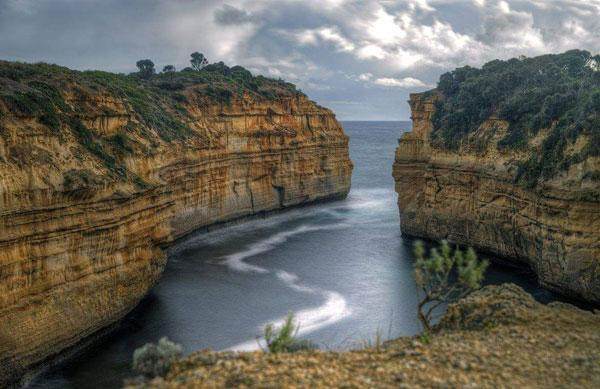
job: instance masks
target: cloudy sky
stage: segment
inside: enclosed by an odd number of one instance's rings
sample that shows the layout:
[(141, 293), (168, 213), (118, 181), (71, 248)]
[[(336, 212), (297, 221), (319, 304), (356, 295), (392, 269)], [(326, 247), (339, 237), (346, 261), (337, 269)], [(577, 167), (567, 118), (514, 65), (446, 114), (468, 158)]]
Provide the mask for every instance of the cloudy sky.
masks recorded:
[(265, 0), (259, 1), (237, 0), (0, 0), (0, 59), (51, 62), (78, 69), (99, 69), (120, 72), (132, 72), (138, 59), (151, 58), (159, 68), (167, 64), (185, 67), (191, 51), (202, 51), (212, 62), (223, 61), (230, 65), (243, 65), (255, 73), (282, 78), (295, 83), (314, 100), (334, 110), (340, 119), (387, 120), (403, 120), (409, 117), (407, 102), (408, 93), (432, 88), (442, 72), (467, 64), (478, 66), (492, 59), (565, 51), (574, 48), (586, 49), (595, 54), (600, 52), (600, 0), (397, 0)]

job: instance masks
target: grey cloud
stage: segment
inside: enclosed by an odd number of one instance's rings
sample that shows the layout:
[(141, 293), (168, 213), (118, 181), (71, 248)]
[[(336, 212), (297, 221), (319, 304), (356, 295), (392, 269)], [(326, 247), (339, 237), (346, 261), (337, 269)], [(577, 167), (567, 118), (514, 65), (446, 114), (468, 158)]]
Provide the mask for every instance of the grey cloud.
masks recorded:
[(228, 4), (224, 4), (220, 9), (215, 10), (215, 21), (220, 24), (225, 25), (235, 25), (252, 22), (253, 18), (251, 14), (246, 11), (232, 6)]
[[(480, 2), (461, 0), (305, 0), (301, 1), (263, 0), (134, 0), (125, 2), (118, 0), (0, 0), (0, 59), (53, 62), (80, 69), (96, 68), (113, 71), (127, 72), (135, 70), (135, 60), (149, 57), (159, 66), (173, 64), (180, 68), (187, 65), (190, 52), (201, 51), (211, 60), (243, 65), (256, 73), (285, 78), (294, 82), (314, 99), (334, 109), (342, 119), (405, 119), (409, 117), (406, 101), (409, 92), (420, 89), (415, 85), (434, 85), (441, 73), (466, 64), (477, 66), (493, 59), (581, 48), (596, 53), (600, 50), (600, 3), (583, 0), (513, 0), (506, 2), (495, 0)], [(372, 75), (368, 81), (357, 76), (368, 73)]]
[(508, 13), (497, 12), (491, 13), (484, 17), (482, 26), (483, 32), (477, 36), (478, 40), (489, 45), (494, 45), (502, 42), (506, 43), (509, 40), (518, 40), (521, 36), (523, 30), (532, 26), (533, 18), (530, 13), (513, 11)]

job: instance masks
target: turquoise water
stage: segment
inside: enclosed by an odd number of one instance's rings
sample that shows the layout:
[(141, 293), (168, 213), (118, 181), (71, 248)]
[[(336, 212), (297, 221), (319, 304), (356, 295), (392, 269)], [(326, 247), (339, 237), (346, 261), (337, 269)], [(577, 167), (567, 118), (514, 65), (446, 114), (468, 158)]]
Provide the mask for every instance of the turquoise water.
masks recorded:
[[(391, 173), (395, 147), (402, 130), (410, 128), (409, 122), (344, 122), (344, 127), (351, 139), (351, 157), (355, 165), (351, 192), (346, 200), (295, 209), (282, 214), (207, 233), (194, 234), (170, 248), (168, 265), (162, 279), (140, 306), (127, 317), (122, 328), (71, 361), (41, 377), (34, 383), (34, 387), (117, 387), (131, 374), (129, 368), (133, 350), (164, 335), (183, 345), (186, 352), (203, 348), (244, 350), (258, 348), (257, 339), (266, 323), (282, 320), (292, 310), (300, 322), (300, 335), (328, 349), (343, 349), (359, 345), (379, 333), (385, 338), (416, 334), (420, 329), (415, 313), (416, 301), (412, 272), (411, 239), (401, 236), (397, 206)], [(488, 282), (516, 282), (542, 300), (551, 300), (555, 296), (537, 286), (530, 274), (493, 266), (488, 272)]]

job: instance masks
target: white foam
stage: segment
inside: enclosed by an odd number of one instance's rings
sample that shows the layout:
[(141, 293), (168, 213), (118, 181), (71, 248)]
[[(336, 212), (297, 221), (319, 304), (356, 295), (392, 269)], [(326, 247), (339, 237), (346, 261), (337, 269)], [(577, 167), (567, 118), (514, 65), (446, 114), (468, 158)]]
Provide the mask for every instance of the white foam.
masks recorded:
[(309, 293), (314, 294), (319, 292), (312, 288), (298, 283), (299, 277), (295, 274), (291, 273), (281, 270), (276, 273), (278, 278), (284, 282), (290, 288), (300, 292)]
[[(338, 293), (333, 291), (322, 291), (326, 298), (325, 303), (315, 308), (301, 310), (294, 313), (295, 321), (299, 326), (298, 335), (304, 335), (333, 324), (349, 316), (351, 312), (344, 297)], [(250, 351), (267, 348), (265, 342), (261, 337), (256, 339), (243, 342), (227, 349), (231, 351)], [(284, 323), (286, 319), (285, 316), (273, 321), (275, 328), (280, 328)], [(257, 329), (261, 332), (268, 323), (264, 323)]]
[[(297, 275), (283, 270), (277, 270), (275, 274), (286, 286), (298, 292), (310, 294), (321, 294), (325, 300), (323, 304), (317, 307), (298, 311), (294, 314), (296, 322), (299, 326), (298, 335), (306, 334), (334, 323), (350, 315), (350, 311), (343, 296), (336, 292), (317, 289), (301, 284)], [(349, 227), (344, 223), (327, 225), (303, 225), (292, 230), (280, 232), (270, 237), (254, 243), (249, 246), (244, 250), (223, 257), (222, 263), (233, 270), (242, 272), (271, 273), (268, 269), (245, 262), (244, 260), (266, 252), (272, 250), (293, 236), (308, 232)], [(257, 339), (244, 342), (227, 349), (234, 351), (249, 351), (267, 347), (263, 339)], [(275, 327), (280, 327), (287, 317), (281, 317), (272, 322)], [(262, 331), (268, 322), (259, 326), (258, 331)]]
[[(294, 314), (296, 321), (299, 325), (299, 334), (309, 333), (340, 320), (350, 314), (346, 301), (341, 294), (332, 291), (316, 289), (299, 283), (298, 275), (280, 270), (277, 273), (278, 278), (282, 280), (288, 287), (301, 292), (312, 294), (321, 294), (325, 299), (325, 303), (318, 307), (299, 311)], [(281, 326), (285, 320), (284, 316), (273, 323), (275, 327)]]
[[(351, 227), (352, 224), (373, 222), (397, 224), (397, 222), (388, 222), (380, 220), (378, 210), (382, 210), (394, 205), (394, 190), (380, 188), (353, 190), (345, 201), (311, 207), (300, 210), (293, 210), (284, 215), (275, 216), (267, 220), (255, 220), (239, 226), (230, 227), (227, 234), (210, 232), (206, 234), (199, 235), (179, 245), (180, 249), (184, 247), (195, 246), (201, 243), (215, 243), (234, 238), (239, 234), (244, 234), (250, 229), (256, 229), (284, 225), (291, 219), (295, 219), (298, 215), (307, 216), (322, 213), (328, 213), (343, 221), (339, 223), (319, 225), (312, 224), (302, 225), (293, 229), (279, 232), (269, 237), (253, 243), (242, 250), (222, 257), (220, 261), (216, 262), (227, 266), (233, 270), (241, 272), (249, 272), (267, 274), (272, 272), (268, 269), (245, 262), (249, 258), (254, 257), (274, 249), (296, 235), (316, 231)], [(324, 303), (316, 307), (300, 310), (294, 313), (295, 320), (299, 327), (298, 335), (304, 335), (333, 324), (351, 315), (351, 311), (344, 297), (337, 292), (315, 288), (302, 284), (297, 275), (283, 270), (276, 270), (274, 275), (288, 287), (298, 292), (322, 296)], [(267, 348), (263, 339), (257, 338), (236, 345), (227, 349), (235, 351), (248, 351)], [(286, 316), (271, 321), (275, 327), (280, 327), (285, 322)], [(361, 212), (361, 218), (348, 214), (348, 210)], [(260, 334), (268, 323), (264, 323), (256, 329)]]
[(395, 192), (393, 190), (380, 188), (374, 188), (372, 189), (359, 189), (351, 192), (348, 198), (347, 204), (349, 208), (359, 209), (368, 208), (370, 209), (387, 207), (388, 205), (394, 197)]
[[(317, 308), (302, 310), (295, 313), (295, 317), (299, 326), (298, 334), (301, 335), (309, 333), (337, 322), (350, 315), (351, 312), (347, 305), (346, 299), (339, 293), (332, 291), (323, 291), (326, 298), (325, 303)], [(281, 318), (274, 323), (276, 327), (283, 324), (285, 318)]]
[[(382, 218), (389, 214), (388, 210), (392, 207), (396, 207), (394, 191), (387, 189), (377, 188), (371, 189), (360, 189), (351, 192), (345, 202), (338, 204), (322, 211), (338, 218), (342, 218), (346, 223), (359, 224), (377, 223), (380, 224), (383, 222)], [(398, 223), (396, 219), (392, 222)]]
[(277, 233), (267, 238), (254, 243), (250, 245), (242, 251), (227, 255), (221, 258), (224, 260), (221, 263), (236, 271), (245, 272), (250, 272), (265, 273), (269, 271), (261, 267), (249, 264), (243, 260), (269, 251), (274, 249), (279, 245), (285, 242), (291, 237), (303, 233), (322, 230), (342, 228), (348, 227), (349, 225), (342, 223), (326, 225), (319, 226), (315, 225), (303, 225), (291, 230)]
[[(316, 289), (299, 283), (299, 277), (295, 274), (280, 270), (276, 272), (277, 277), (290, 288), (303, 293), (316, 294), (321, 294), (326, 301), (318, 307), (301, 310), (294, 313), (295, 322), (299, 329), (297, 335), (302, 335), (310, 333), (339, 321), (349, 316), (351, 312), (344, 297), (339, 293), (332, 291)], [(229, 348), (228, 350), (235, 351), (251, 351), (267, 347), (263, 338), (258, 338), (244, 342)], [(286, 315), (271, 322), (275, 328), (280, 328), (286, 320)], [(256, 329), (261, 332), (268, 323), (264, 323)]]

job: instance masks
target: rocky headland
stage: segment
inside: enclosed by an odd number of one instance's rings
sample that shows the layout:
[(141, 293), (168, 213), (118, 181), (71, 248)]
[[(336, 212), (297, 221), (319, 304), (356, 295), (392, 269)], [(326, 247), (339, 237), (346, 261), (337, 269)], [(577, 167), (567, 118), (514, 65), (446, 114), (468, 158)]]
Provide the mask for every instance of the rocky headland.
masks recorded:
[(167, 260), (160, 247), (196, 229), (257, 214), (325, 199), (342, 198), (349, 192), (352, 166), (348, 153), (348, 139), (332, 112), (309, 100), (291, 84), (252, 75), (241, 67), (229, 68), (221, 63), (208, 66), (202, 70), (160, 74), (149, 79), (94, 71), (79, 72), (52, 65), (0, 62), (0, 383), (18, 379), (24, 372), (119, 320), (138, 303), (160, 276)]
[(440, 323), (429, 336), (403, 337), (380, 346), (342, 352), (318, 351), (272, 354), (259, 351), (250, 353), (216, 352), (205, 350), (194, 353), (174, 364), (166, 376), (142, 383), (131, 382), (129, 387), (178, 388), (280, 387), (316, 388), (325, 387), (351, 388), (372, 387), (384, 388), (481, 387), (487, 388), (508, 387), (569, 387), (594, 388), (600, 386), (600, 312), (593, 313), (562, 303), (540, 304), (513, 283), (499, 286), (488, 286), (450, 306)]
[(402, 233), (432, 239), (447, 239), (452, 242), (475, 247), (479, 252), (489, 252), (504, 260), (528, 266), (534, 270), (543, 286), (563, 294), (598, 303), (600, 299), (600, 73), (597, 66), (600, 56), (593, 57), (587, 52), (574, 50), (563, 54), (491, 62), (478, 69), (464, 67), (442, 76), (436, 90), (411, 95), (409, 103), (412, 111), (413, 129), (402, 135), (396, 153), (393, 174), (396, 183)]

